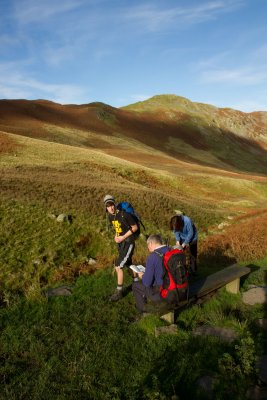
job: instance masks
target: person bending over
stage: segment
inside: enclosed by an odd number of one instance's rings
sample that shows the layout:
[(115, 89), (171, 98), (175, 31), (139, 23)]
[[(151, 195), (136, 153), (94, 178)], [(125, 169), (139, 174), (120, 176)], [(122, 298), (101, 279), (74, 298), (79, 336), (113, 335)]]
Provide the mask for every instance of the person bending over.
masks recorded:
[(197, 271), (197, 253), (198, 233), (196, 228), (192, 220), (187, 216), (179, 213), (173, 216), (170, 221), (170, 230), (172, 230), (176, 240), (176, 246), (181, 245), (184, 249), (189, 248), (190, 256), (190, 272), (195, 275)]

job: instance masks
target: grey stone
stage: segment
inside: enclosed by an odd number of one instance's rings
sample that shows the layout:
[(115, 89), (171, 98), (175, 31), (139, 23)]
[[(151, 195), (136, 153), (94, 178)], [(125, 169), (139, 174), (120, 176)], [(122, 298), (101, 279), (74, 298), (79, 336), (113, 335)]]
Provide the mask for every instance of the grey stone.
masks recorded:
[(56, 219), (56, 215), (51, 213), (50, 214), (49, 212), (48, 217), (52, 219)]
[(170, 324), (172, 325), (157, 327), (155, 329), (155, 336), (157, 337), (162, 334), (177, 334), (177, 325), (173, 324)]
[(67, 222), (68, 220), (68, 215), (64, 214), (59, 214), (57, 218), (55, 219), (59, 222)]
[(237, 338), (237, 334), (234, 330), (229, 328), (216, 327), (204, 326), (200, 326), (202, 327), (198, 327), (191, 333), (195, 336), (199, 336), (206, 335), (217, 337), (224, 341), (229, 342), (231, 342)]
[(65, 296), (70, 296), (72, 293), (72, 289), (69, 287), (63, 286), (61, 287), (49, 289), (47, 290), (46, 295), (48, 297)]
[(254, 387), (249, 388), (246, 394), (246, 399), (251, 400), (266, 400), (267, 398), (267, 387), (254, 386)]
[(264, 356), (259, 357), (256, 363), (256, 368), (258, 371), (258, 376), (261, 381), (266, 384), (267, 384), (267, 355), (262, 355)]
[(266, 286), (264, 287), (258, 287), (250, 289), (247, 291), (243, 293), (242, 298), (243, 303), (248, 304), (246, 305), (265, 304), (267, 301), (267, 288)]
[(260, 318), (262, 319), (257, 319), (256, 322), (257, 325), (261, 328), (265, 330), (267, 330), (267, 319), (265, 318)]
[(222, 229), (221, 230), (230, 225), (228, 222), (222, 222), (222, 223), (218, 225), (218, 229)]
[(212, 398), (212, 391), (214, 382), (214, 378), (210, 376), (207, 375), (202, 377), (197, 380), (197, 384), (205, 393), (207, 397), (208, 398)]

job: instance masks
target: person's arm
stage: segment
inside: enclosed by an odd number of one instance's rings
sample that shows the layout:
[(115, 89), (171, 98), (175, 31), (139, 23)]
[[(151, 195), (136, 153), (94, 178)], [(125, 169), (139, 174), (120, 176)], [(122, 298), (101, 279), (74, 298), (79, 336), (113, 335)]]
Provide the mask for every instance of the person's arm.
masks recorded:
[(142, 283), (147, 287), (152, 287), (152, 286), (154, 282), (154, 263), (153, 258), (154, 260), (154, 254), (150, 254), (147, 258), (146, 263), (146, 268), (144, 273), (142, 277)]
[(116, 243), (120, 243), (127, 239), (129, 237), (133, 234), (138, 230), (138, 228), (137, 224), (133, 224), (135, 225), (130, 225), (130, 229), (123, 235), (119, 236), (116, 236), (115, 239)]
[(188, 246), (193, 237), (194, 234), (192, 222), (190, 218), (184, 218), (184, 240), (182, 246), (184, 247)]
[(176, 245), (179, 245), (180, 243), (181, 235), (180, 237), (180, 232), (174, 230), (173, 232), (176, 240)]

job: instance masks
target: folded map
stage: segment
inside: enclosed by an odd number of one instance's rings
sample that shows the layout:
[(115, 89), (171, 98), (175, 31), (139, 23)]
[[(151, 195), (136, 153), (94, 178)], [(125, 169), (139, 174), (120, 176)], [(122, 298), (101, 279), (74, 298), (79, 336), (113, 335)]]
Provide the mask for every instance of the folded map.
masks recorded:
[(134, 272), (139, 273), (144, 273), (145, 271), (145, 267), (142, 265), (131, 265), (130, 267)]

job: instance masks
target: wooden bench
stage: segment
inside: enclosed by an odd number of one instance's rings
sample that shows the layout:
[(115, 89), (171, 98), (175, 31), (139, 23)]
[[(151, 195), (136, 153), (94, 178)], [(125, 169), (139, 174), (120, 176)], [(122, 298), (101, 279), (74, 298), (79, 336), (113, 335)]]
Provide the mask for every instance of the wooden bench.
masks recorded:
[(239, 266), (238, 263), (230, 266), (212, 274), (206, 277), (200, 279), (192, 283), (189, 282), (189, 288), (188, 299), (178, 304), (176, 307), (165, 314), (161, 315), (161, 318), (170, 323), (173, 324), (176, 318), (176, 314), (184, 307), (191, 303), (196, 303), (200, 300), (215, 293), (219, 288), (225, 287), (228, 292), (235, 294), (239, 292), (240, 284), (240, 278), (249, 274), (250, 272), (250, 268), (243, 266)]

